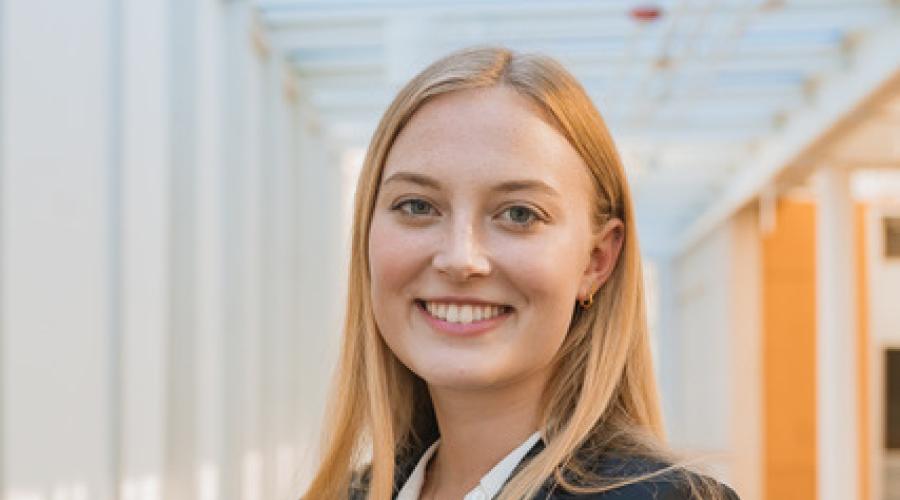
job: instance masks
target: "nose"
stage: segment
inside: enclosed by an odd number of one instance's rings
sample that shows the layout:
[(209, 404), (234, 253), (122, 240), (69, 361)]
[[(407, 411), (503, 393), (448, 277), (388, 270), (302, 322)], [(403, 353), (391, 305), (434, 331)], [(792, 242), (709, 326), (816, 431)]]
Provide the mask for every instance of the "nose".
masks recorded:
[(459, 219), (448, 224), (447, 234), (432, 260), (433, 267), (455, 281), (464, 281), (476, 276), (484, 276), (490, 273), (491, 267), (490, 260), (478, 236), (476, 225), (469, 220)]

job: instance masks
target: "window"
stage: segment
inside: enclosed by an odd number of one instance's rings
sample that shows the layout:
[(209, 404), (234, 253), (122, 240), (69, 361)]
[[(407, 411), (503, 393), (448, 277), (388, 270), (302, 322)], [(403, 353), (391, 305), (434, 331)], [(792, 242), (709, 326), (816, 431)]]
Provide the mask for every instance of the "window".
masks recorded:
[(889, 450), (900, 450), (900, 349), (887, 349), (885, 352), (885, 384), (885, 447)]
[(891, 217), (883, 217), (884, 237), (884, 252), (885, 258), (900, 258), (900, 217), (895, 216)]

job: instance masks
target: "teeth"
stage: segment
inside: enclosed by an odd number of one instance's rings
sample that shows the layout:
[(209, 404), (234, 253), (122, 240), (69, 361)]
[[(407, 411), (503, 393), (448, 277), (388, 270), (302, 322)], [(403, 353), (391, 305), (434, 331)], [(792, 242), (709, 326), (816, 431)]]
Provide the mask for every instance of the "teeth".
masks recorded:
[(425, 309), (433, 316), (448, 322), (466, 324), (473, 322), (481, 321), (493, 318), (499, 315), (502, 311), (502, 307), (494, 305), (486, 306), (467, 304), (451, 304), (431, 302), (425, 302)]
[(459, 319), (461, 323), (467, 324), (472, 322), (473, 316), (472, 305), (461, 305), (460, 310)]
[(449, 304), (447, 312), (446, 320), (450, 322), (459, 322), (458, 306), (455, 304)]

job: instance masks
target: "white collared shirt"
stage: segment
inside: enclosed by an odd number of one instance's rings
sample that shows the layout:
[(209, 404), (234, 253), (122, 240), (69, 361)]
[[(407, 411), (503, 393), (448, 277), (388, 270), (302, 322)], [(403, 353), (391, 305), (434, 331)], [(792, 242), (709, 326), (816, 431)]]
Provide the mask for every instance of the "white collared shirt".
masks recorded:
[[(520, 462), (541, 437), (539, 430), (533, 434), (492, 468), (486, 475), (482, 477), (477, 486), (464, 496), (464, 500), (488, 500), (494, 497), (501, 489)], [(419, 500), (422, 488), (424, 484), (426, 468), (430, 460), (436, 451), (440, 441), (440, 439), (430, 446), (422, 456), (408, 479), (398, 493), (397, 500)]]

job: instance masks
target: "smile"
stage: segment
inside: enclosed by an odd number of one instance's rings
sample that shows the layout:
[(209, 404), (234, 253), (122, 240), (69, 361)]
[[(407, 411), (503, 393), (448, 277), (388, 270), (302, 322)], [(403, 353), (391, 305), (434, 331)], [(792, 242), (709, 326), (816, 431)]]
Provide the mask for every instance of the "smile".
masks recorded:
[(424, 315), (428, 323), (442, 332), (457, 335), (472, 335), (492, 329), (504, 321), (512, 313), (513, 308), (505, 305), (487, 304), (448, 303), (432, 301), (416, 300), (417, 307)]
[(452, 323), (460, 323), (464, 324), (491, 319), (505, 312), (508, 306), (496, 305), (462, 304), (433, 302), (429, 301), (428, 302), (422, 301), (426, 310), (434, 317)]

